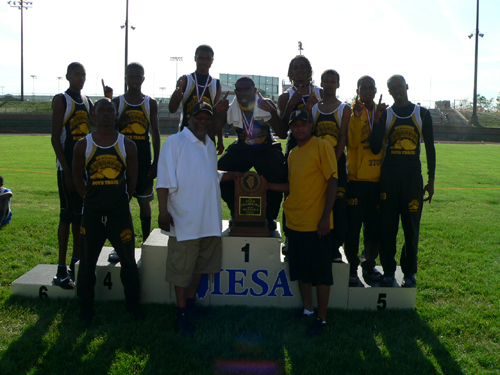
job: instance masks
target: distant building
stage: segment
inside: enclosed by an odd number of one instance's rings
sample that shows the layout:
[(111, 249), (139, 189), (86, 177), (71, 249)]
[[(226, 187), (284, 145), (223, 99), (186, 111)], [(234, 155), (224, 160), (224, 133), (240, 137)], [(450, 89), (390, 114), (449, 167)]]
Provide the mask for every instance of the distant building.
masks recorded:
[(230, 94), (234, 95), (234, 86), (237, 79), (243, 76), (247, 76), (253, 79), (258, 90), (259, 90), (263, 97), (271, 98), (272, 100), (276, 102), (278, 98), (279, 88), (279, 78), (277, 77), (264, 76), (244, 74), (219, 74), (219, 78), (222, 86), (221, 89), (223, 94), (229, 90)]

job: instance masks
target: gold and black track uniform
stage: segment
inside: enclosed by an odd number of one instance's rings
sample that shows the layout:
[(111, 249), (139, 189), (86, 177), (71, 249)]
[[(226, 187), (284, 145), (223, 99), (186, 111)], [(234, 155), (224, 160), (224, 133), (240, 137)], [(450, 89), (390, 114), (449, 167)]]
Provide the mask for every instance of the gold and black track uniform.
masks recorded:
[(208, 75), (205, 75), (196, 72), (186, 75), (187, 79), (186, 87), (182, 101), (183, 108), (179, 125), (179, 131), (180, 131), (189, 124), (189, 118), (193, 107), (200, 101), (206, 102), (213, 107), (216, 103), (214, 104), (217, 91), (220, 87), (220, 81)]
[(135, 259), (135, 238), (127, 191), (126, 170), (126, 154), (123, 135), (119, 134), (114, 145), (107, 147), (101, 147), (94, 143), (91, 133), (86, 138), (87, 146), (85, 154), (85, 163), (87, 192), (84, 198), (84, 207), (81, 225), (82, 251), (77, 283), (77, 293), (83, 308), (91, 308), (93, 304), (96, 279), (96, 264), (104, 243), (108, 238), (120, 258), (121, 267), (120, 276), (124, 289), (127, 306), (132, 308), (139, 302), (139, 280), (137, 267)]
[[(334, 226), (332, 235), (333, 243), (333, 258), (336, 259), (342, 258), (339, 249), (344, 244), (348, 229), (347, 224), (346, 211), (347, 203), (346, 199), (347, 179), (346, 161), (345, 150), (343, 150), (341, 157), (337, 160), (338, 180), (338, 186), (336, 198), (333, 210), (333, 214)], [(312, 108), (313, 134), (314, 135), (323, 139), (330, 143), (336, 152), (339, 141), (342, 123), (343, 112), (346, 104), (342, 103), (333, 111), (329, 113), (324, 113), (319, 110), (318, 103)]]
[(382, 234), (382, 247), (380, 251), (380, 257), (385, 275), (394, 277), (397, 264), (395, 258), (397, 244), (396, 240), (400, 215), (405, 238), (400, 262), (402, 270), (405, 275), (414, 275), (417, 271), (417, 259), (419, 235), (419, 228), (422, 210), (423, 198), (423, 183), (420, 158), (421, 140), (425, 142), (429, 178), (434, 178), (436, 162), (431, 115), (428, 110), (412, 103), (404, 107), (391, 106), (374, 127), (371, 142), (371, 147), (374, 154), (378, 154), (384, 146), (384, 155), (381, 169), (380, 184), (380, 199)]
[[(291, 130), (289, 130), (288, 135), (286, 140), (285, 157), (286, 161), (288, 158), (289, 152), (298, 144), (292, 134)], [(310, 94), (302, 96), (302, 101), (300, 102), (292, 108), (290, 113), (298, 109), (305, 110), (305, 107)], [(320, 97), (321, 99), (320, 87), (310, 84), (309, 86), (311, 90), (310, 89), (312, 95), (313, 91), (319, 101)], [(293, 96), (297, 89), (293, 86), (286, 91), (289, 95), (289, 100)]]
[(128, 103), (122, 94), (119, 98), (118, 116), (128, 119), (124, 121), (119, 121), (119, 132), (135, 143), (137, 148), (138, 170), (138, 175), (135, 196), (139, 199), (144, 199), (150, 202), (154, 197), (153, 187), (154, 181), (148, 177), (152, 160), (150, 136), (151, 127), (150, 108), (150, 97), (146, 95), (142, 103), (134, 105)]
[[(91, 132), (90, 126), (91, 122), (90, 117), (91, 103), (90, 99), (83, 95), (77, 94), (69, 89), (64, 93), (58, 94), (64, 103), (65, 111), (63, 119), (63, 124), (60, 141), (64, 151), (65, 158), (70, 168), (72, 167), (73, 155), (73, 150), (77, 141)], [(79, 224), (81, 219), (82, 203), (82, 199), (76, 191), (68, 191), (66, 187), (65, 178), (63, 170), (59, 160), (57, 160), (57, 173), (58, 189), (60, 201), (60, 218), (61, 222)]]
[[(376, 111), (376, 103), (370, 112), (366, 107), (361, 116), (357, 117), (353, 113), (349, 124), (347, 150), (348, 181), (347, 186), (347, 222), (349, 228), (344, 247), (346, 257), (349, 263), (351, 275), (356, 275), (359, 264), (366, 272), (370, 273), (376, 265), (376, 258), (378, 257), (381, 239), (380, 234), (380, 223), (379, 206), (380, 192), (379, 188), (380, 172), (382, 161), (382, 152), (374, 156), (370, 146), (374, 115)], [(358, 255), (359, 251), (360, 232), (363, 226), (363, 240), (364, 246), (361, 262)]]

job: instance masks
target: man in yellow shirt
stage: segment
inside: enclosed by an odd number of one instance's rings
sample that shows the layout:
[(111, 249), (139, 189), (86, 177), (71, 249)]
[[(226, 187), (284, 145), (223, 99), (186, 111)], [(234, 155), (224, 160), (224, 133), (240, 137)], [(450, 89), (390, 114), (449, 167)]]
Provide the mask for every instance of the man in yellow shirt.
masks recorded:
[(297, 110), (291, 113), (289, 125), (293, 135), (298, 145), (291, 150), (288, 160), (288, 183), (268, 183), (268, 189), (289, 193), (283, 206), (287, 219), (286, 225), (288, 229), (289, 247), (288, 255), (291, 281), (298, 280), (304, 309), (302, 316), (313, 316), (312, 285), (316, 286), (317, 291), (318, 311), (313, 324), (307, 333), (309, 337), (315, 337), (321, 335), (326, 328), (326, 316), (331, 284), (333, 286), (331, 242), (332, 244), (331, 231), (333, 227), (332, 209), (335, 201), (337, 186), (337, 164), (333, 147), (326, 141), (317, 137), (312, 137), (312, 124), (306, 111), (302, 110)]

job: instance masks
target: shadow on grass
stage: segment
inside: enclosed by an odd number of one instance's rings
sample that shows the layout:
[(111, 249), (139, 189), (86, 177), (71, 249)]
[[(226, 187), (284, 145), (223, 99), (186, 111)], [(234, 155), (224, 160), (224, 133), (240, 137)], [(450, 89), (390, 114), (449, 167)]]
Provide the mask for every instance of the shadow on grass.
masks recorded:
[(197, 330), (194, 338), (181, 337), (174, 330), (175, 307), (171, 305), (145, 305), (146, 318), (145, 322), (134, 322), (125, 311), (124, 302), (97, 302), (94, 323), (86, 328), (78, 319), (78, 302), (74, 300), (29, 300), (12, 296), (3, 303), (3, 311), (25, 311), (34, 321), (15, 339), (9, 343), (0, 360), (1, 374), (96, 374), (119, 373), (168, 374), (229, 374), (231, 368), (254, 368), (252, 374), (304, 374), (360, 373), (381, 374), (393, 373), (410, 374), (462, 374), (461, 368), (433, 332), (415, 311), (351, 312), (336, 310), (329, 310), (329, 330), (322, 336), (311, 340), (306, 338), (306, 332), (312, 321), (290, 319), (296, 311), (290, 309), (237, 307), (233, 306), (208, 308), (209, 316), (194, 321)]

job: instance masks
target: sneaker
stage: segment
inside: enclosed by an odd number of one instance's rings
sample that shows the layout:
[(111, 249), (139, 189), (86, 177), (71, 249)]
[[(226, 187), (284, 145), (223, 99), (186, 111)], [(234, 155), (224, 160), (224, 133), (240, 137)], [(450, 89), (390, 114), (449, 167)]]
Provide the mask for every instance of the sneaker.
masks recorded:
[(369, 270), (363, 269), (363, 273), (364, 277), (365, 277), (372, 281), (378, 281), (382, 278), (382, 274), (375, 268)]
[(304, 313), (304, 309), (302, 308), (293, 316), (292, 320), (306, 320), (313, 319), (317, 316), (314, 313), (310, 315)]
[(411, 275), (405, 275), (403, 279), (403, 282), (401, 286), (407, 288), (416, 288), (416, 279), (414, 274), (409, 274)]
[(115, 249), (114, 251), (114, 248), (108, 256), (108, 262), (112, 263), (116, 263), (120, 261), (119, 257)]
[(316, 317), (311, 328), (308, 330), (307, 335), (310, 338), (312, 338), (320, 336), (325, 331), (327, 327), (327, 323), (322, 320), (321, 318), (317, 317)]
[(67, 274), (63, 276), (54, 276), (53, 280), (53, 284), (62, 288), (63, 289), (67, 290), (71, 290), (75, 288), (75, 285), (68, 274)]
[(358, 287), (362, 284), (359, 278), (356, 274), (349, 276), (349, 287)]
[(382, 287), (393, 287), (394, 285), (394, 276), (384, 275), (381, 279), (379, 283), (379, 286)]
[(75, 273), (73, 268), (68, 268), (68, 274), (71, 280), (75, 281)]
[(176, 326), (176, 330), (184, 336), (193, 337), (195, 331), (187, 314), (183, 313), (177, 317)]

